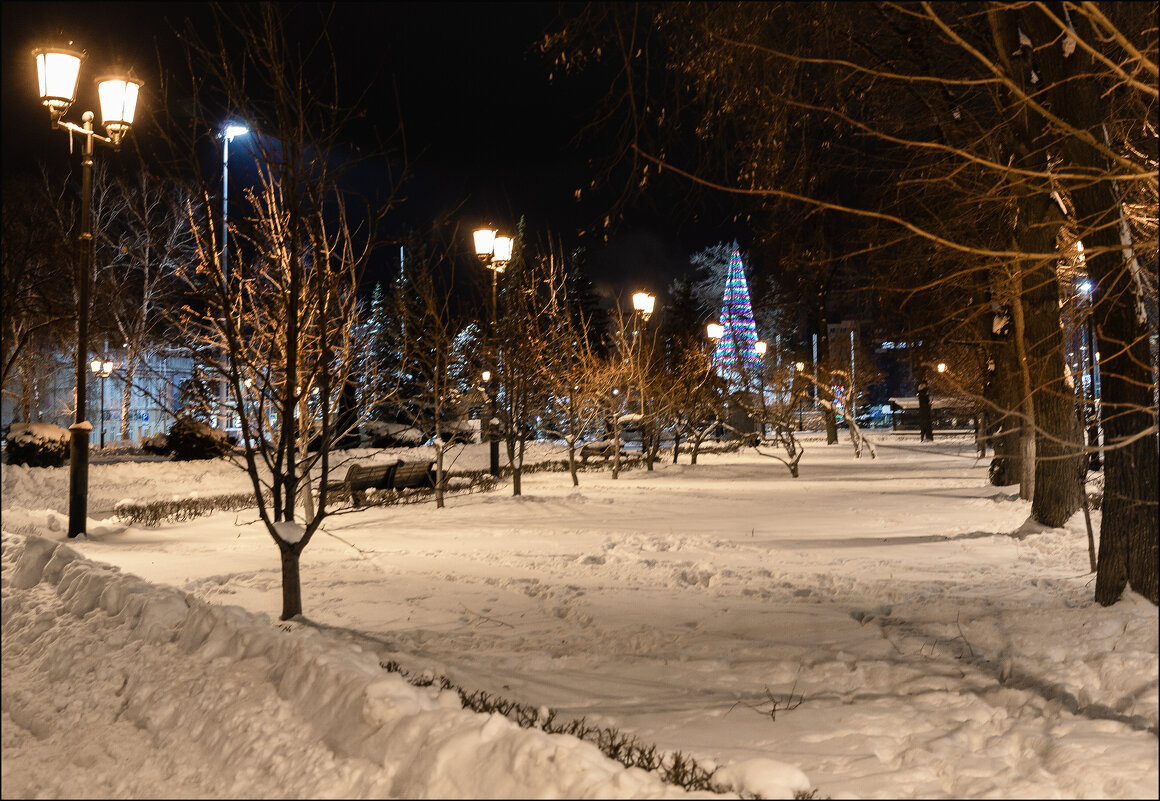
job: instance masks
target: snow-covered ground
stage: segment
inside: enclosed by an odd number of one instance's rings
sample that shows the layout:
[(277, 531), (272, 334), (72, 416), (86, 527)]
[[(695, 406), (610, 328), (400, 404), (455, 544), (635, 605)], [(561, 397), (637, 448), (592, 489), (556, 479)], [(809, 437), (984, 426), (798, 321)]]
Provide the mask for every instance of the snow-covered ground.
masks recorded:
[[(379, 665), (393, 660), (412, 675), (442, 675), (456, 684), (610, 727), (717, 768), (720, 784), (772, 798), (812, 790), (824, 798), (1158, 798), (1158, 609), (1134, 594), (1108, 609), (1093, 604), (1083, 513), (1061, 530), (1034, 526), (1013, 488), (991, 487), (968, 439), (875, 434), (876, 460), (808, 437), (801, 478), (749, 451), (621, 473), (585, 472), (574, 489), (566, 472), (529, 474), (517, 499), (506, 482), (495, 492), (450, 498), (445, 510), (426, 504), (372, 508), (334, 516), (302, 555), (305, 620), (282, 624), (278, 551), (251, 512), (222, 513), (156, 528), (123, 527), (110, 512), (119, 500), (234, 493), (250, 486), (228, 463), (101, 462), (90, 467), (89, 536), (66, 539), (68, 470), (3, 466), (3, 797), (678, 797), (683, 792), (638, 769), (625, 769), (574, 738), (518, 728), (503, 718), (464, 711), (453, 692), (414, 687)], [(486, 467), (485, 447), (460, 451), (455, 469)], [(531, 460), (560, 455), (538, 444)], [(358, 452), (378, 461), (397, 452)]]

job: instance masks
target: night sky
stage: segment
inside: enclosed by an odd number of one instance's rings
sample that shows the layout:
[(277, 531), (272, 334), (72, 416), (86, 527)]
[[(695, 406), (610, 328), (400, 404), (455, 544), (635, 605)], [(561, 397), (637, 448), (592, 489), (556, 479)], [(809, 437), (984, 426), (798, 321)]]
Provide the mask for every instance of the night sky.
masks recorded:
[[(592, 178), (588, 159), (605, 157), (612, 144), (594, 138), (577, 145), (572, 141), (606, 88), (585, 79), (548, 83), (549, 66), (533, 47), (562, 11), (556, 3), (338, 3), (331, 29), (339, 54), (339, 75), (354, 88), (369, 84), (367, 117), (384, 138), (394, 132), (401, 111), (413, 179), (403, 187), (406, 200), (388, 222), (400, 231), (457, 208), (467, 229), (487, 220), (510, 230), (523, 213), (534, 237), (550, 231), (569, 247), (588, 245), (592, 277), (605, 292), (627, 294), (642, 286), (658, 293), (685, 268), (691, 250), (738, 235), (734, 229), (693, 228), (655, 209), (632, 212), (605, 246), (599, 224), (620, 187), (608, 187), (604, 195), (586, 192)], [(4, 2), (3, 7), (3, 107), (6, 126), (3, 145), (4, 175), (37, 162), (62, 163), (68, 158), (67, 136), (49, 129), (47, 114), (37, 101), (32, 47), (61, 32), (89, 55), (82, 67), (80, 97), (66, 118), (78, 122), (81, 109), (97, 109), (93, 78), (118, 57), (146, 81), (142, 104), (149, 104), (149, 88), (158, 86), (158, 44), (165, 59), (175, 52), (171, 27), (187, 15), (196, 21), (210, 18), (204, 3), (41, 3)], [(231, 182), (244, 179), (244, 157), (231, 148)], [(587, 200), (578, 204), (574, 192), (583, 186)], [(564, 14), (577, 6), (564, 4)]]

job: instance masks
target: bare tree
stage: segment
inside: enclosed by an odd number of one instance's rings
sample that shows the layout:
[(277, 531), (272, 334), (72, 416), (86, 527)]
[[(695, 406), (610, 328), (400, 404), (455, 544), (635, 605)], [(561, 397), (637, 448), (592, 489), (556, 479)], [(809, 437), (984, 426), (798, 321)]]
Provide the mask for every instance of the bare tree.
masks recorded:
[[(55, 212), (55, 199), (47, 194), (49, 179), (44, 175), (39, 180), (31, 176), (7, 179), (3, 188), (3, 239), (2, 262), (4, 291), (2, 295), (2, 377), (0, 383), (5, 394), (18, 400), (24, 420), (31, 421), (34, 390), (37, 373), (44, 373), (45, 358), (52, 351), (47, 346), (48, 340), (67, 340), (67, 326), (76, 316), (66, 293), (60, 292), (60, 286), (70, 284), (71, 259), (66, 228), (60, 227), (61, 219)], [(16, 392), (10, 383), (18, 375), (20, 379), (20, 391)]]
[[(230, 240), (240, 245), (225, 269), (215, 186), (195, 171), (202, 183), (186, 205), (197, 257), (181, 274), (192, 294), (182, 313), (187, 334), (219, 375), (225, 375), (240, 418), (246, 468), (258, 503), (258, 513), (280, 553), (282, 573), (282, 620), (303, 612), (298, 558), (330, 511), (327, 497), (331, 447), (344, 432), (337, 429), (337, 401), (364, 350), (357, 292), (368, 255), (375, 242), (374, 224), (384, 207), (354, 206), (355, 196), (343, 188), (339, 136), (353, 116), (342, 102), (337, 80), (325, 86), (307, 76), (337, 73), (325, 18), (301, 21), (313, 32), (306, 41), (289, 35), (291, 9), (269, 3), (217, 11), (216, 37), (205, 44), (192, 30), (185, 33), (192, 104), (204, 118), (231, 116), (249, 121), (256, 132), (249, 139), (259, 166), (256, 184), (245, 193), (249, 212), (230, 228)], [(213, 131), (176, 122), (169, 127), (174, 153), (196, 153), (201, 140), (213, 141)], [(305, 445), (316, 439), (319, 449), (311, 454)]]

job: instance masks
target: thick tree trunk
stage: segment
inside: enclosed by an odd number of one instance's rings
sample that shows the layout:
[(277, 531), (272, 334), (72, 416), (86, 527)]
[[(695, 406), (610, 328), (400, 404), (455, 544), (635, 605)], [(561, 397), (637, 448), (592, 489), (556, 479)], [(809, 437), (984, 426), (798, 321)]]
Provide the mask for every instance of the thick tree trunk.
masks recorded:
[(995, 341), (993, 352), (995, 369), (984, 396), (1003, 411), (995, 415), (992, 431), (992, 445), (995, 453), (990, 472), (990, 480), (993, 485), (1004, 486), (1019, 484), (1022, 473), (1022, 419), (1014, 412), (1018, 406), (1020, 393), (1016, 389), (1021, 386), (1012, 333), (1008, 326), (1007, 333)]
[[(1032, 394), (1035, 425), (1035, 469), (1032, 517), (1038, 522), (1049, 527), (1062, 527), (1081, 506), (1083, 491), (1079, 477), (1083, 451), (1083, 436), (1076, 417), (1074, 392), (1065, 383), (1064, 345), (1059, 313), (1059, 287), (1055, 267), (1056, 261), (1029, 262), (1024, 266), (1022, 281), (1023, 334), (1026, 351), (1026, 371)], [(1022, 199), (1018, 239), (1024, 252), (1053, 252), (1062, 220), (1052, 199), (1041, 195)]]
[[(1068, 57), (1057, 43), (1059, 28), (1034, 6), (1025, 10), (1020, 19), (1034, 42), (1045, 45), (1037, 54), (1053, 112), (1087, 136), (1069, 132), (1060, 142), (1067, 167), (1087, 168), (1102, 180), (1077, 181), (1068, 187), (1084, 248), (1088, 275), (1096, 287), (1094, 314), (1100, 362), (1105, 448), (1105, 482), (1095, 600), (1104, 606), (1117, 602), (1127, 585), (1154, 603), (1160, 602), (1158, 563), (1160, 485), (1155, 403), (1153, 398), (1148, 324), (1138, 311), (1139, 287), (1131, 271), (1131, 253), (1125, 251), (1120, 232), (1121, 197), (1106, 155), (1090, 142), (1105, 143), (1105, 90), (1113, 79), (1100, 80), (1106, 69), (1087, 51), (1079, 47)], [(1080, 37), (1098, 47), (1108, 39), (1091, 28), (1084, 15), (1073, 15)], [(1057, 17), (1065, 12), (1061, 3), (1048, 4)]]
[(280, 620), (290, 620), (302, 613), (302, 601), (300, 580), (299, 563), (300, 551), (297, 544), (278, 542), (281, 556), (282, 590), (283, 607)]

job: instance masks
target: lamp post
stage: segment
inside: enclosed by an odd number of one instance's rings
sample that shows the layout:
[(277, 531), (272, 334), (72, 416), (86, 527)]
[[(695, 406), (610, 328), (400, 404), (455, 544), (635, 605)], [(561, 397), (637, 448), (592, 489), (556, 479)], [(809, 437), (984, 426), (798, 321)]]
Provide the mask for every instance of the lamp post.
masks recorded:
[[(491, 270), (491, 368), (490, 375), (498, 380), (497, 291), (498, 274), (503, 272), (506, 266), (510, 261), (514, 244), (512, 238), (504, 235), (498, 235), (494, 229), (484, 228), (474, 231), (473, 235), (476, 254), (482, 265)], [(490, 443), (489, 464), (489, 471), (492, 476), (499, 477), (499, 442), (493, 428), (498, 387), (494, 386), (487, 392), (488, 404), (486, 431)]]
[(764, 360), (767, 349), (767, 345), (764, 341), (758, 340), (755, 344), (754, 348), (758, 358), (758, 374), (759, 392), (761, 415), (760, 436), (763, 440), (765, 436), (765, 426), (766, 414), (764, 390)]
[(637, 344), (637, 363), (639, 379), (640, 407), (640, 422), (641, 444), (646, 459), (646, 466), (649, 471), (653, 469), (652, 461), (647, 455), (651, 453), (650, 442), (646, 442), (648, 430), (646, 422), (646, 408), (645, 371), (643, 363), (643, 332), (641, 328), (649, 319), (653, 311), (656, 298), (643, 290), (633, 294), (632, 298), (634, 315), (639, 318), (634, 327), (634, 339), (638, 339)]
[(99, 446), (102, 451), (105, 446), (105, 419), (106, 415), (105, 406), (105, 380), (112, 372), (114, 368), (114, 364), (111, 360), (105, 359), (94, 359), (90, 365), (92, 373), (99, 376), (101, 380), (100, 385), (101, 389), (100, 414), (100, 423)]
[[(228, 166), (229, 144), (236, 137), (250, 133), (248, 127), (230, 122), (223, 129), (221, 135), (223, 144), (222, 157), (223, 170), (222, 177), (222, 204), (221, 259), (223, 290), (223, 309), (228, 303), (229, 294), (228, 271)], [(219, 425), (223, 433), (229, 424), (228, 403), (228, 380), (223, 371), (219, 393)], [(228, 359), (228, 354), (223, 348), (223, 367)]]
[[(800, 393), (799, 392), (798, 403), (799, 432), (803, 431), (802, 400)], [(798, 376), (805, 370), (805, 363), (799, 360), (795, 365), (797, 375), (795, 375), (795, 380), (800, 380)]]
[(642, 363), (643, 349), (643, 334), (640, 330), (642, 324), (647, 323), (652, 313), (655, 302), (655, 297), (645, 291), (641, 291), (633, 294), (632, 299), (634, 312), (639, 318), (638, 324), (634, 326), (634, 338), (641, 334), (637, 343), (637, 363), (639, 374), (641, 421), (643, 425), (646, 412), (645, 401), (645, 374)]
[(86, 531), (89, 442), (91, 422), (87, 420), (86, 378), (88, 370), (88, 314), (93, 248), (91, 226), (92, 172), (94, 140), (109, 144), (118, 149), (123, 138), (131, 128), (142, 81), (132, 77), (120, 75), (98, 78), (98, 90), (103, 124), (108, 136), (98, 135), (93, 128), (94, 112), (84, 111), (80, 126), (62, 119), (76, 99), (76, 90), (83, 53), (66, 48), (50, 47), (34, 49), (41, 102), (49, 109), (51, 128), (68, 130), (70, 138), (76, 133), (82, 140), (82, 200), (78, 254), (75, 276), (77, 305), (76, 402), (70, 442), (70, 476), (68, 537), (73, 538)]
[[(1087, 343), (1087, 352), (1086, 369), (1090, 391), (1090, 412), (1085, 421), (1087, 430), (1087, 445), (1091, 451), (1089, 457), (1089, 469), (1096, 472), (1102, 468), (1102, 461), (1099, 448), (1099, 411), (1097, 398), (1098, 354), (1096, 350), (1092, 319), (1092, 309), (1094, 285), (1087, 279), (1078, 284), (1087, 305), (1086, 322), (1085, 328)], [(1083, 389), (1083, 381), (1081, 377), (1081, 400), (1088, 401), (1087, 393)], [(1081, 403), (1081, 407), (1087, 404)]]
[(716, 352), (716, 346), (718, 341), (724, 334), (724, 327), (719, 323), (709, 323), (706, 327), (706, 334), (711, 343), (711, 351), (710, 353), (711, 363), (715, 368)]

